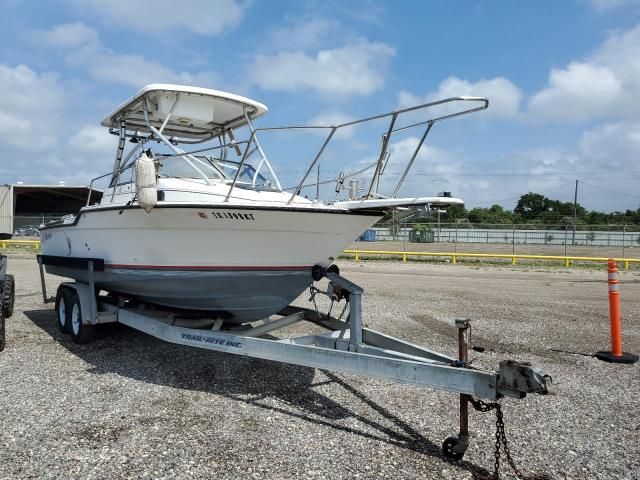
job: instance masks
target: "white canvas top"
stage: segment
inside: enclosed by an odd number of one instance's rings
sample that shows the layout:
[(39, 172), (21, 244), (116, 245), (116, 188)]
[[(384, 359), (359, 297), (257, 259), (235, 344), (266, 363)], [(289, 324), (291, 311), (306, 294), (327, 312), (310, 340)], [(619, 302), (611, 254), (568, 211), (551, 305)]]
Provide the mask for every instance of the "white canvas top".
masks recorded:
[(128, 129), (148, 133), (149, 129), (145, 123), (143, 105), (146, 103), (150, 124), (159, 129), (169, 113), (173, 111), (163, 133), (169, 136), (193, 139), (204, 139), (228, 129), (239, 127), (247, 123), (243, 113), (245, 108), (249, 117), (253, 119), (262, 115), (268, 111), (267, 107), (261, 103), (232, 93), (197, 87), (167, 84), (152, 84), (144, 87), (131, 98), (122, 104), (101, 122), (104, 127), (119, 128), (121, 121), (125, 121)]

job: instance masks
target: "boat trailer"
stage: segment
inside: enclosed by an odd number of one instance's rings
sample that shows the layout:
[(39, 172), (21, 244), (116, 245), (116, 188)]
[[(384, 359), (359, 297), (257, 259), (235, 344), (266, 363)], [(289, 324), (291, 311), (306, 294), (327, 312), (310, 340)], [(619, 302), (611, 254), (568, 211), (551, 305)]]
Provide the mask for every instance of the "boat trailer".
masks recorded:
[[(337, 266), (312, 268), (314, 282), (326, 278), (329, 282), (326, 292), (311, 286), (312, 301), (317, 293), (326, 294), (332, 302), (344, 301), (345, 319), (336, 318), (313, 309), (289, 306), (260, 324), (226, 325), (221, 318), (198, 319), (199, 328), (187, 327), (184, 318), (194, 319), (178, 311), (146, 304), (113, 294), (99, 295), (95, 286), (94, 272), (104, 271), (104, 260), (95, 258), (75, 258), (38, 255), (43, 299), (46, 304), (54, 300), (47, 297), (43, 265), (74, 262), (74, 266), (87, 269), (88, 283), (66, 282), (60, 284), (55, 299), (59, 327), (77, 343), (86, 343), (92, 340), (94, 325), (117, 322), (171, 343), (303, 366), (386, 379), (460, 394), (460, 428), (457, 436), (447, 438), (443, 444), (443, 455), (450, 460), (460, 460), (468, 447), (470, 438), (468, 416), (469, 403), (479, 411), (497, 410), (500, 419), (499, 404), (484, 403), (481, 399), (494, 401), (503, 397), (524, 398), (527, 393), (547, 394), (551, 378), (527, 363), (508, 360), (500, 362), (498, 371), (488, 371), (472, 365), (468, 359), (470, 319), (455, 320), (459, 341), (459, 358), (454, 358), (364, 327), (362, 323), (361, 306), (363, 289), (340, 275)], [(260, 338), (302, 320), (326, 328), (326, 333), (284, 338)]]

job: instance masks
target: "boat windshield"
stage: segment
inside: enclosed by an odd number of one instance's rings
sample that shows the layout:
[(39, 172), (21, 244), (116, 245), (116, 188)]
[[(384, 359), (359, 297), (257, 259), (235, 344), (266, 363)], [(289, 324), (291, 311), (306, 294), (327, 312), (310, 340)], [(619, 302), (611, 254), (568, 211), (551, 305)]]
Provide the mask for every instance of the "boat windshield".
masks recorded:
[[(220, 179), (220, 171), (225, 175), (224, 182), (229, 184), (235, 177), (241, 162), (216, 159), (216, 158), (199, 155), (194, 157), (198, 160), (197, 166), (210, 180)], [(160, 156), (159, 169), (159, 177), (166, 178), (202, 179), (202, 176), (187, 163), (180, 158), (164, 156)], [(253, 165), (245, 163), (241, 168), (240, 174), (238, 176), (237, 184), (241, 184), (253, 186), (255, 177), (255, 188), (262, 190), (269, 189), (274, 189), (272, 183), (259, 173), (256, 174), (256, 169)]]
[[(159, 156), (159, 177), (164, 178), (202, 179), (202, 175), (189, 164), (181, 158), (164, 156)], [(197, 156), (196, 159), (198, 160), (197, 167), (207, 178), (212, 180), (220, 178), (220, 169), (215, 169), (211, 159), (205, 156)], [(228, 181), (228, 178), (223, 179)]]
[[(259, 173), (256, 176), (256, 170), (254, 166), (250, 164), (243, 164), (240, 173), (238, 176), (238, 183), (253, 184), (254, 178), (255, 176), (255, 183), (257, 187), (271, 188), (272, 184), (264, 176)], [(230, 179), (234, 178), (240, 166), (240, 162), (236, 162), (227, 160), (222, 161), (217, 161), (218, 165), (222, 168), (224, 172)]]

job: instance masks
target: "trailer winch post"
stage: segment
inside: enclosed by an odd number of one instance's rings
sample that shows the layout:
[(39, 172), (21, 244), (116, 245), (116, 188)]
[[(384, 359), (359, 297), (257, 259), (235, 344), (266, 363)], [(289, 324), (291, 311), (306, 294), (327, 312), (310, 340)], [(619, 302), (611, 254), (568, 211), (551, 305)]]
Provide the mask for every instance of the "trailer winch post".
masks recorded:
[(350, 334), (349, 351), (357, 351), (361, 343), (362, 345), (362, 335), (361, 308), (361, 300), (362, 294), (358, 292), (354, 293), (350, 293), (350, 303), (349, 322)]
[(349, 343), (348, 347), (349, 351), (355, 352), (359, 351), (360, 346), (363, 342), (362, 315), (362, 299), (363, 289), (359, 286), (339, 275), (336, 270), (326, 269), (317, 265), (312, 272), (314, 279), (320, 279), (323, 275), (332, 283), (348, 292), (349, 310), (348, 325), (349, 323)]

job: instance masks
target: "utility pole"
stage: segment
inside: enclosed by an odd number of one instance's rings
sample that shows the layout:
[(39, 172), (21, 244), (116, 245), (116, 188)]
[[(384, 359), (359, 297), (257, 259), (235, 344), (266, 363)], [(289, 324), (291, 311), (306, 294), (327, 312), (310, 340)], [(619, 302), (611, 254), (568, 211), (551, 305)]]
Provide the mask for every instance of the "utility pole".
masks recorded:
[(575, 184), (574, 198), (573, 213), (573, 227), (572, 242), (572, 246), (575, 246), (575, 236), (576, 232), (577, 216), (577, 205), (578, 183), (578, 179), (576, 179)]
[(319, 201), (320, 189), (320, 164), (318, 164), (317, 167), (317, 175), (316, 194), (316, 201)]

